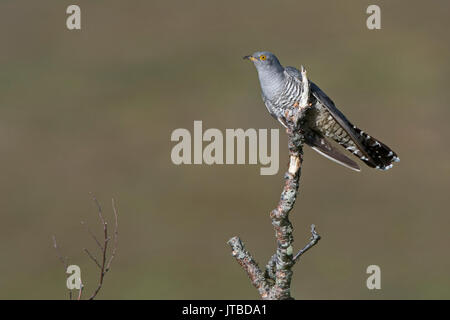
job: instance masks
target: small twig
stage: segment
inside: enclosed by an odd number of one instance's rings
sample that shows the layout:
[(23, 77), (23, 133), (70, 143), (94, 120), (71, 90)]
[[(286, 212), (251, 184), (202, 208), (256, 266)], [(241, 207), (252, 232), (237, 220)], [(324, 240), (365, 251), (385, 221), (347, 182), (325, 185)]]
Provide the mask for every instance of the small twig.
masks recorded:
[(97, 238), (90, 229), (87, 224), (83, 221), (81, 221), (81, 224), (84, 225), (87, 231), (91, 236), (97, 244), (101, 251), (102, 253), (103, 251), (103, 247)]
[[(99, 202), (95, 196), (91, 192), (92, 199), (96, 205), (98, 210), (98, 214), (102, 224), (104, 227), (104, 229), (107, 229), (107, 224), (103, 217), (101, 204)], [(106, 236), (105, 238), (107, 238)]]
[(311, 231), (312, 235), (308, 244), (295, 255), (293, 259), (295, 263), (298, 261), (301, 256), (315, 245), (317, 244), (317, 243), (321, 238), (321, 236), (317, 233), (315, 229), (315, 224), (311, 225)]
[(82, 295), (84, 287), (84, 286), (81, 282), (79, 292), (77, 300), (81, 300)]
[(108, 234), (107, 223), (104, 219), (102, 213), (102, 208), (95, 196), (92, 196), (93, 200), (96, 204), (98, 209), (98, 214), (101, 222), (103, 226), (104, 234), (104, 239), (102, 255), (102, 261), (100, 265), (94, 257), (94, 259), (100, 269), (100, 273), (99, 282), (94, 292), (89, 299), (89, 300), (93, 300), (97, 295), (101, 288), (102, 287), (105, 274), (105, 264), (108, 245), (109, 237), (108, 239)]
[[(85, 226), (89, 234), (94, 240), (101, 251), (101, 263), (87, 248), (83, 248), (83, 250), (87, 255), (96, 265), (100, 270), (99, 281), (97, 286), (93, 293), (89, 298), (89, 300), (93, 300), (97, 295), (102, 287), (105, 275), (109, 271), (117, 250), (118, 236), (118, 210), (114, 199), (112, 199), (112, 205), (115, 218), (115, 224), (113, 238), (114, 243), (109, 261), (107, 258), (108, 248), (108, 244), (111, 239), (108, 235), (108, 228), (107, 221), (104, 219), (101, 205), (94, 195), (91, 194), (93, 200), (97, 207), (98, 215), (103, 228), (103, 245), (86, 224), (82, 220), (81, 224)], [(58, 259), (64, 264), (66, 271), (68, 266), (67, 262), (68, 258), (63, 258), (56, 243), (56, 239), (53, 235), (53, 245), (57, 252)], [(82, 283), (81, 284), (77, 299), (80, 300), (82, 296), (84, 287)], [(72, 299), (72, 291), (69, 290), (70, 299)]]
[(85, 253), (89, 256), (89, 259), (90, 257), (92, 261), (93, 260), (96, 265), (101, 269), (101, 266), (97, 259), (88, 251), (89, 250), (85, 248), (83, 249)]
[[(53, 234), (52, 238), (53, 242), (53, 246), (56, 252), (58, 258), (63, 265), (64, 267), (64, 272), (66, 273), (68, 266), (68, 257), (66, 257), (64, 258), (61, 253), (60, 250), (59, 246), (57, 244), (56, 238)], [(68, 289), (69, 295), (69, 300), (72, 300), (72, 290)]]
[(59, 259), (64, 266), (66, 271), (68, 266), (67, 260), (68, 262), (68, 257), (66, 257), (64, 258), (61, 254), (59, 246), (58, 247), (56, 240), (56, 238), (53, 234), (52, 238), (53, 242), (53, 245), (57, 254), (58, 259)]
[(101, 264), (86, 250), (88, 254), (96, 263), (100, 270), (99, 281), (97, 287), (89, 299), (89, 300), (93, 300), (97, 295), (102, 287), (105, 275), (110, 269), (111, 264), (115, 256), (117, 248), (118, 228), (118, 211), (114, 199), (112, 199), (112, 205), (115, 218), (115, 227), (113, 237), (114, 242), (110, 259), (108, 261), (107, 258), (108, 244), (111, 239), (108, 235), (108, 225), (102, 214), (102, 207), (94, 195), (92, 197), (97, 206), (99, 218), (103, 227), (104, 232), (104, 236), (102, 248), (103, 248), (102, 255)]
[(118, 241), (118, 210), (114, 198), (112, 198), (112, 206), (114, 214), (115, 220), (115, 224), (113, 238), (114, 244), (112, 252), (109, 260), (106, 267), (106, 271), (109, 271), (111, 265), (116, 253)]

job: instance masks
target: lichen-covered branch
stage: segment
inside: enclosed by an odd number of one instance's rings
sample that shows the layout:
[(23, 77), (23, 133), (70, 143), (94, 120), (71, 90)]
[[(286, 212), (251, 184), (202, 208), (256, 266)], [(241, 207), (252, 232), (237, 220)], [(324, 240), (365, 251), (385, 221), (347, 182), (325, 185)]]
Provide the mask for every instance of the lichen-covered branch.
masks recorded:
[[(233, 255), (241, 266), (247, 273), (252, 283), (257, 289), (263, 299), (278, 300), (292, 299), (290, 291), (292, 277), (293, 273), (292, 268), (299, 257), (317, 243), (320, 237), (315, 231), (314, 225), (312, 228), (312, 237), (309, 243), (294, 256), (293, 241), (293, 227), (289, 219), (289, 214), (295, 203), (298, 191), (301, 172), (301, 167), (303, 160), (303, 149), (304, 137), (301, 131), (297, 129), (298, 114), (292, 118), (294, 130), (287, 129), (288, 139), (288, 144), (290, 160), (288, 169), (284, 176), (285, 182), (278, 205), (270, 214), (276, 237), (277, 243), (276, 253), (269, 259), (264, 274), (252, 256), (244, 247), (243, 243), (238, 237), (234, 237), (229, 240)], [(308, 102), (309, 92), (309, 85), (304, 68), (302, 67), (303, 84), (302, 96), (298, 105), (299, 113), (309, 106)]]
[(257, 263), (253, 258), (251, 254), (245, 249), (244, 245), (241, 240), (237, 237), (232, 237), (228, 242), (232, 249), (232, 255), (246, 272), (250, 279), (252, 283), (257, 289), (260, 295), (265, 299), (268, 295), (270, 287), (263, 273), (259, 267)]

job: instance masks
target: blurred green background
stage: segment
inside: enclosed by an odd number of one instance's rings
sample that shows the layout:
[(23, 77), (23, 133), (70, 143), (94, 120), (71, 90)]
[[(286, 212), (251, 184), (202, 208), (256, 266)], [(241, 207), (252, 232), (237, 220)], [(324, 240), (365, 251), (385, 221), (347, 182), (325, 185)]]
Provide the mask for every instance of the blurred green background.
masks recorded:
[[(295, 266), (292, 293), (297, 299), (413, 299), (450, 298), (449, 214), (448, 201), (450, 175), (449, 126), (450, 74), (449, 1), (86, 1), (0, 1), (0, 161), (2, 169), (0, 181), (0, 298), (67, 299), (66, 275), (52, 247), (51, 235), (56, 235), (63, 254), (80, 267), (88, 295), (97, 282), (97, 269), (82, 251), (85, 247), (96, 253), (96, 246), (79, 222), (84, 221), (101, 236), (101, 230), (89, 192), (93, 192), (103, 204), (107, 218), (112, 222), (111, 197), (117, 198), (120, 214), (118, 255), (98, 297), (105, 299), (255, 299), (260, 297), (231, 255), (226, 240), (238, 234), (262, 266), (275, 250), (274, 234), (268, 214), (278, 201), (287, 159), (285, 130), (280, 130), (280, 170), (277, 176), (260, 176), (259, 165), (174, 166), (170, 160), (171, 132), (178, 127), (193, 130), (193, 120), (202, 120), (205, 128), (280, 128), (262, 104), (255, 68), (242, 60), (242, 56), (263, 49), (276, 53), (284, 65), (305, 66), (311, 78), (331, 97), (350, 120), (397, 151), (402, 161), (387, 173), (364, 168), (360, 174), (344, 169), (306, 148), (300, 196), (291, 216), (295, 229), (295, 245), (300, 248), (308, 241), (310, 224), (314, 223), (324, 239)], [(82, 31), (66, 30), (66, 7), (76, 2), (82, 9)], [(370, 291), (366, 288), (366, 268), (373, 263), (382, 267), (382, 289)], [(367, 5), (378, 4), (381, 8), (382, 29), (373, 31), (366, 29)]]

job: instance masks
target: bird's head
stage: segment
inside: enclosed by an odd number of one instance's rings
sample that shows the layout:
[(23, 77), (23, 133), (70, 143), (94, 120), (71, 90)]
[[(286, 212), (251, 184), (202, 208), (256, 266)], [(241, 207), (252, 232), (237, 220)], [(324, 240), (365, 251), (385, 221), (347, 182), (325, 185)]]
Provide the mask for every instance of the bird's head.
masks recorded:
[(258, 71), (278, 71), (283, 69), (279, 61), (276, 56), (272, 53), (265, 51), (261, 51), (263, 52), (256, 52), (251, 55), (248, 55), (242, 58), (252, 61)]

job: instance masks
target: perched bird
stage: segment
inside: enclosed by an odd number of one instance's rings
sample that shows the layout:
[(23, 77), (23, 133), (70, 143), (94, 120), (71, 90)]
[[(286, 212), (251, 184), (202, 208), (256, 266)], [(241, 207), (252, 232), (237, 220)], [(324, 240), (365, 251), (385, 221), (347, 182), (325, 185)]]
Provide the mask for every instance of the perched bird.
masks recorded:
[[(301, 130), (305, 139), (305, 143), (324, 156), (344, 166), (356, 171), (360, 171), (358, 164), (343, 154), (326, 139), (332, 139), (360, 159), (370, 167), (382, 170), (390, 169), (394, 163), (399, 161), (397, 154), (384, 144), (355, 126), (337, 109), (333, 101), (313, 82), (309, 82), (309, 105), (303, 110), (299, 110), (299, 103), (302, 91), (302, 73), (294, 67), (283, 67), (276, 56), (269, 52), (257, 52), (244, 58), (253, 62), (257, 70), (262, 92), (262, 98), (270, 114), (287, 128)], [(300, 114), (294, 128), (291, 115)]]

